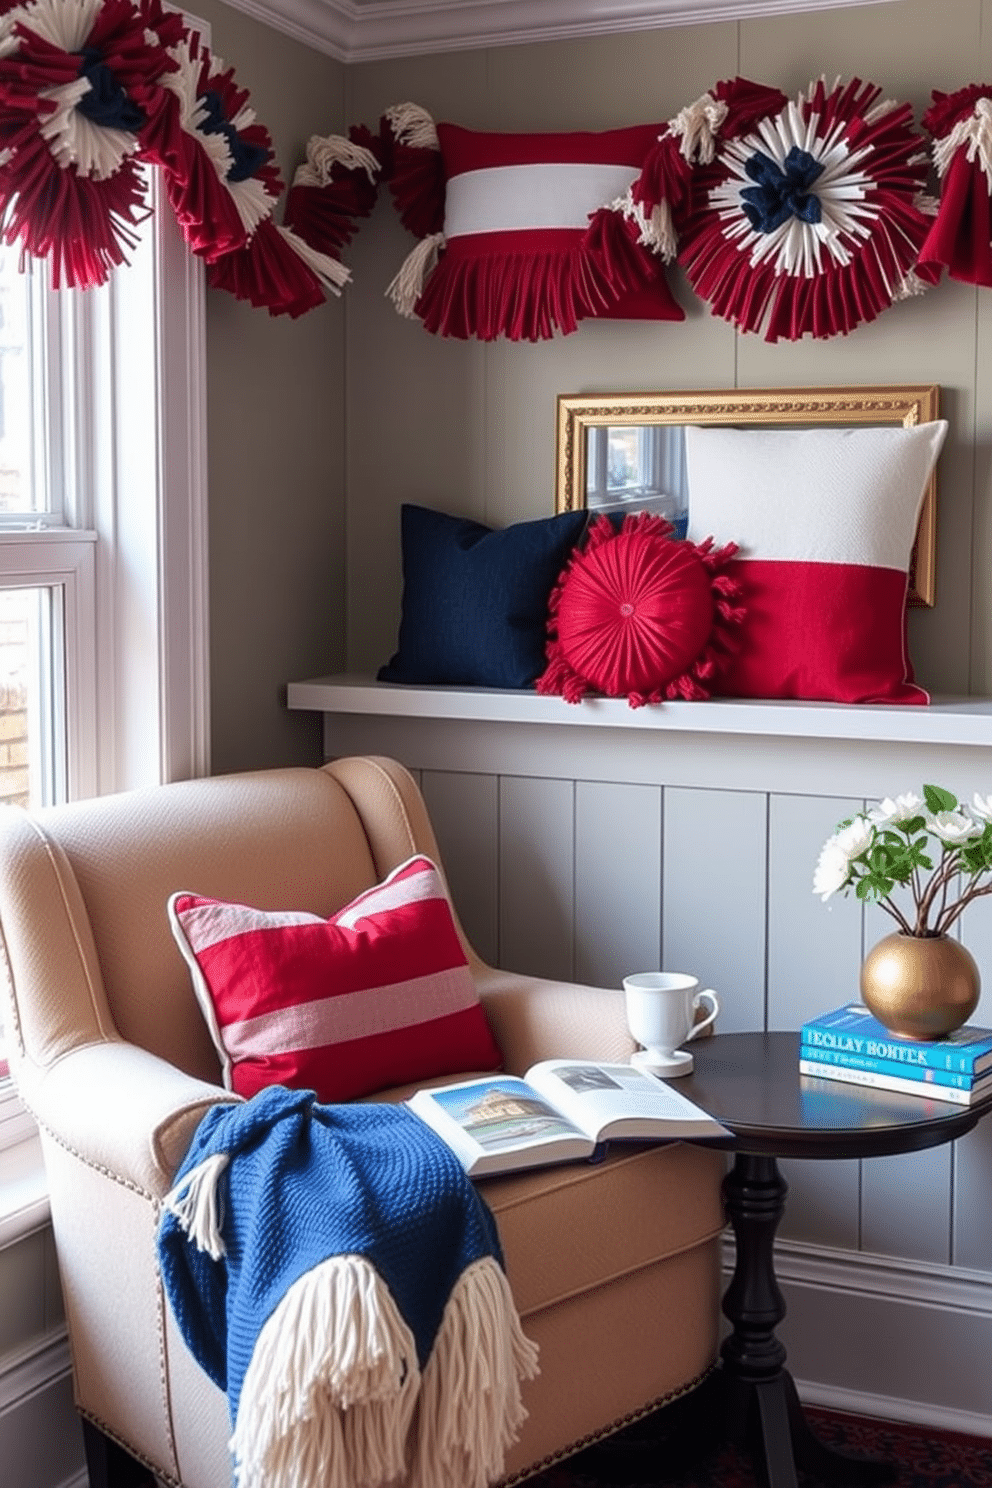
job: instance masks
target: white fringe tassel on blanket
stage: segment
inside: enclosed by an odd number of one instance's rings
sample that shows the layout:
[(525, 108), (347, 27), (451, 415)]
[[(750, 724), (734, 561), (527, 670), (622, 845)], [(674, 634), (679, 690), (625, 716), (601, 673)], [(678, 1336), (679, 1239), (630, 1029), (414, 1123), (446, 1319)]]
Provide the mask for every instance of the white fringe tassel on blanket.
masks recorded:
[[(324, 1262), (293, 1284), (260, 1333), (243, 1385), (231, 1446), (238, 1488), (375, 1488), (403, 1477), (412, 1488), (485, 1488), (501, 1475), (506, 1449), (515, 1441), (525, 1417), (519, 1382), (537, 1373), (537, 1349), (523, 1336), (504, 1274), (492, 1257), (477, 1261), (464, 1272), (451, 1293), (433, 1349), (421, 1379), (414, 1339), (377, 1271), (361, 1256), (338, 1256)], [(416, 1438), (409, 1449), (413, 1422)]]
[[(538, 1375), (538, 1349), (523, 1333), (506, 1276), (496, 1260), (487, 1256), (466, 1267), (450, 1295), (422, 1378), (413, 1335), (377, 1271), (363, 1256), (334, 1255), (302, 1276), (288, 1290), (260, 1332), (244, 1380), (231, 1441), (237, 1488), (376, 1488), (404, 1477), (409, 1488), (485, 1488), (501, 1476), (506, 1451), (516, 1440), (527, 1413), (521, 1398), (520, 1382)], [(220, 1153), (200, 1164), (164, 1200), (195, 1244), (218, 1260), (224, 1253), (217, 1182), (228, 1160)]]
[(534, 1378), (538, 1372), (538, 1348), (523, 1334), (505, 1274), (495, 1260), (485, 1257), (467, 1268), (452, 1291), (424, 1374), (420, 1397), (418, 1444), (410, 1480), (411, 1488), (484, 1488), (502, 1475), (506, 1449), (515, 1442), (527, 1414), (521, 1400), (520, 1380)]

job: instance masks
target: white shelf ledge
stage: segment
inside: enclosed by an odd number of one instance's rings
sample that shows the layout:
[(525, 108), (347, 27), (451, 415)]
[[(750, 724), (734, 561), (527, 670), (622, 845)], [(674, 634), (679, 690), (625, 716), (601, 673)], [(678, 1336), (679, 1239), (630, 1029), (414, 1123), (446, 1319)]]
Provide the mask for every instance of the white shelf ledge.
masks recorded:
[(811, 702), (716, 699), (703, 702), (670, 702), (633, 709), (624, 699), (588, 698), (575, 705), (525, 689), (515, 690), (388, 684), (355, 674), (340, 674), (289, 683), (287, 701), (291, 709), (337, 714), (406, 718), (452, 719), (503, 724), (518, 723), (684, 733), (759, 736), (985, 747), (992, 746), (992, 698), (938, 698), (929, 706), (854, 705)]

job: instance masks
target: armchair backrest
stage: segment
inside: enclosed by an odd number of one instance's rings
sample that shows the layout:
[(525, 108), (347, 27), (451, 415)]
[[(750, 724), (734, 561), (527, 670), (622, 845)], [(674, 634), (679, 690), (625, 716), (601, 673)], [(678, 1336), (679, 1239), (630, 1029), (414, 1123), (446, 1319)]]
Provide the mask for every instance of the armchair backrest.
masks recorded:
[(8, 982), (5, 1016), (14, 1071), (28, 1095), (32, 1076), (78, 1045), (119, 1038), (134, 1043), (200, 1079), (219, 1082), (219, 1065), (166, 916), (169, 894), (183, 889), (264, 909), (297, 909), (328, 916), (417, 850), (437, 858), (437, 847), (417, 786), (394, 761), (369, 757), (341, 760), (320, 769), (294, 768), (215, 777), (99, 798), (29, 814), (12, 809), (0, 814), (0, 923)]

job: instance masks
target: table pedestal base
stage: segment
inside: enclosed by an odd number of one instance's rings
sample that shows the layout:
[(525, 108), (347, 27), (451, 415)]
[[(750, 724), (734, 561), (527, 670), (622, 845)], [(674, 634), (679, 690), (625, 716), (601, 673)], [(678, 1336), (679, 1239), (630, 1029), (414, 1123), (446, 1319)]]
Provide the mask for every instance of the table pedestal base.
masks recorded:
[(831, 1449), (817, 1438), (806, 1419), (791, 1375), (784, 1368), (778, 1378), (745, 1385), (721, 1371), (727, 1438), (748, 1450), (768, 1488), (798, 1488), (798, 1469), (820, 1484), (842, 1488), (866, 1488), (894, 1482), (898, 1471), (890, 1462), (852, 1457)]
[(797, 1466), (821, 1482), (854, 1488), (893, 1481), (896, 1473), (888, 1463), (855, 1459), (833, 1451), (815, 1437), (805, 1418), (792, 1377), (785, 1368), (786, 1350), (774, 1331), (787, 1310), (774, 1271), (774, 1235), (784, 1211), (787, 1188), (774, 1157), (738, 1151), (733, 1168), (724, 1181), (724, 1199), (737, 1246), (736, 1269), (721, 1304), (733, 1330), (722, 1345), (722, 1390), (728, 1436), (755, 1453), (769, 1488), (798, 1488)]

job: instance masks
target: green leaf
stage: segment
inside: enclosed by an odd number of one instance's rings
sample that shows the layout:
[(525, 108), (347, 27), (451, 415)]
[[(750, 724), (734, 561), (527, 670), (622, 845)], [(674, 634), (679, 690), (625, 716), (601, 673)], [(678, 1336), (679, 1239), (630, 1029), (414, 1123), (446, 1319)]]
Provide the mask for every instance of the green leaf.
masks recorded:
[(992, 864), (990, 857), (989, 850), (981, 839), (977, 842), (968, 844), (962, 847), (959, 854), (959, 865), (972, 875), (974, 875), (987, 871)]
[(950, 792), (938, 786), (925, 784), (923, 788), (925, 801), (929, 810), (935, 814), (941, 811), (951, 811), (956, 809), (958, 805), (957, 798)]
[(880, 873), (873, 872), (868, 874), (857, 884), (856, 895), (859, 899), (881, 899), (887, 897), (894, 885), (892, 879)]

